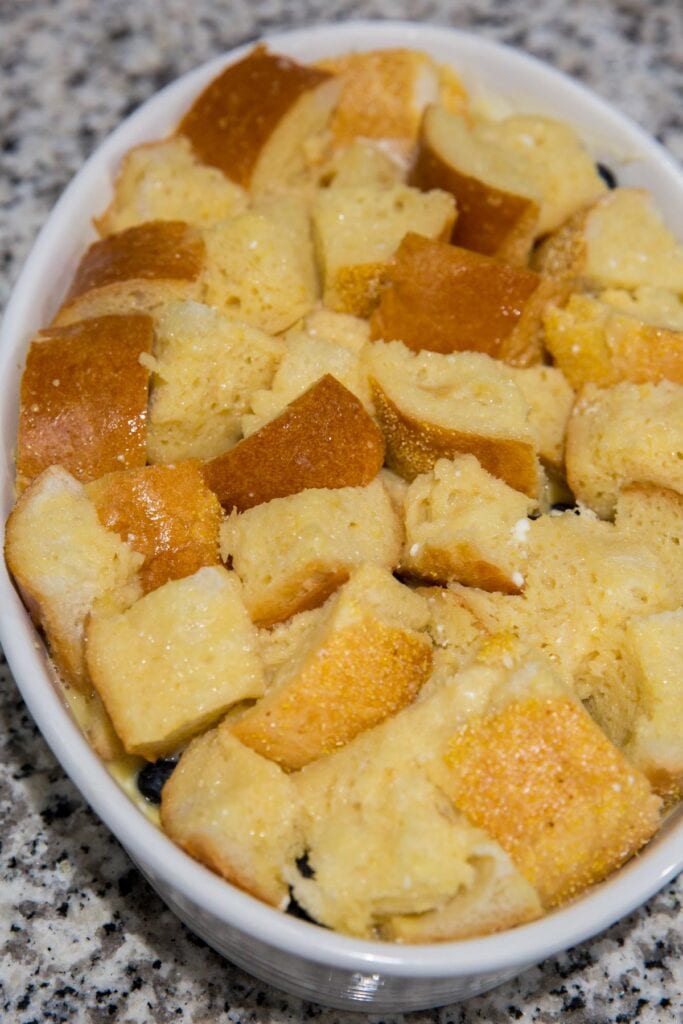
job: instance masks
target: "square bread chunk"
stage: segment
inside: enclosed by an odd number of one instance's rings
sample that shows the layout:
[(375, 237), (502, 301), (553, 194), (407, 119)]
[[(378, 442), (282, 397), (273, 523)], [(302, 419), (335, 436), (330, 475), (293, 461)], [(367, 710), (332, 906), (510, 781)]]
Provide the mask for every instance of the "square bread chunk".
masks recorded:
[(245, 744), (289, 770), (295, 770), (333, 751), (412, 701), (431, 672), (432, 643), (425, 631), (429, 616), (425, 601), (392, 577), (389, 571), (367, 564), (357, 570), (329, 603), (317, 626), (274, 679), (263, 698), (244, 714), (233, 727), (234, 734)]
[(439, 781), (454, 804), (476, 826), (491, 834), (538, 892), (546, 909), (559, 905), (607, 876), (636, 852), (653, 835), (659, 824), (660, 801), (652, 792), (646, 778), (614, 747), (579, 703), (557, 683), (546, 668), (528, 662), (489, 692), (485, 707), (452, 733), (443, 761), (444, 771)]
[(678, 798), (683, 790), (683, 609), (631, 619), (626, 627), (632, 654), (636, 661), (639, 678), (639, 712), (636, 719), (634, 733), (627, 747), (628, 756), (643, 771), (657, 791), (668, 797)]
[(153, 760), (177, 750), (187, 739), (211, 726), (239, 701), (260, 696), (264, 687), (263, 669), (257, 651), (257, 636), (243, 603), (239, 578), (218, 565), (199, 569), (194, 575), (169, 582), (148, 594), (122, 613), (93, 615), (87, 630), (86, 655), (91, 679), (107, 710), (127, 752)]
[(604, 387), (626, 380), (636, 383), (656, 382), (665, 378), (683, 385), (683, 331), (676, 331), (645, 322), (591, 296), (573, 293), (564, 307), (549, 306), (544, 315), (546, 344), (557, 365), (576, 390), (589, 381)]
[(334, 149), (321, 166), (318, 178), (319, 186), (330, 188), (382, 188), (405, 182), (406, 176), (406, 165), (396, 154), (392, 155), (387, 151), (386, 142), (381, 140), (375, 142), (366, 138), (356, 138), (347, 146)]
[(344, 582), (355, 567), (367, 562), (392, 571), (398, 563), (403, 537), (401, 522), (382, 483), (377, 479), (367, 486), (332, 489), (307, 489), (294, 495), (273, 500), (239, 514), (235, 512), (225, 522), (221, 530), (221, 548), (224, 561), (231, 559), (233, 568), (242, 579), (244, 600), (253, 621), (264, 627), (283, 620), (294, 613), (320, 605)]
[(452, 458), (461, 454), (473, 454), (488, 472), (533, 498), (539, 493), (539, 473), (534, 439), (527, 421), (528, 407), (519, 389), (500, 363), (481, 353), (463, 352), (447, 355), (425, 351), (415, 353), (399, 342), (373, 344), (367, 351), (367, 362), (376, 412), (387, 446), (387, 465), (408, 480), (431, 470), (439, 458)]
[(199, 463), (189, 461), (167, 466), (151, 466), (108, 474), (87, 485), (86, 493), (94, 504), (102, 524), (115, 532), (135, 551), (144, 556), (144, 562), (140, 569), (140, 581), (144, 594), (171, 580), (193, 575), (200, 567), (219, 563), (219, 528), (222, 517), (221, 507), (214, 493), (206, 486)]
[(108, 235), (142, 223), (158, 220), (180, 220), (197, 225), (208, 225), (243, 212), (247, 205), (248, 197), (244, 190), (219, 170), (198, 161), (188, 140), (181, 135), (160, 141), (142, 144), (128, 151), (123, 159), (115, 180), (112, 200), (101, 216), (94, 220), (100, 235)]
[(328, 373), (286, 407), (281, 414), (228, 451), (205, 464), (205, 479), (226, 509), (236, 508), (241, 511), (270, 500), (296, 493), (307, 488), (365, 486), (377, 475), (384, 461), (384, 443), (381, 431), (356, 397)]
[(420, 586), (415, 589), (427, 602), (430, 614), (428, 630), (434, 645), (432, 674), (420, 692), (420, 701), (448, 681), (470, 662), (483, 641), (489, 634), (480, 621), (456, 593), (442, 586)]
[(575, 398), (574, 392), (569, 382), (558, 367), (539, 364), (527, 367), (510, 367), (507, 372), (519, 389), (528, 406), (528, 423), (535, 438), (540, 458), (548, 467), (561, 469), (564, 463), (565, 437), (567, 424)]
[(568, 482), (575, 495), (602, 517), (609, 518), (614, 514), (618, 492), (624, 485), (634, 482), (650, 483), (683, 493), (683, 385), (665, 381), (657, 383), (636, 384), (623, 382), (607, 389), (587, 384), (578, 397), (568, 424), (566, 458)]
[(205, 262), (205, 244), (199, 229), (182, 221), (159, 220), (133, 226), (92, 243), (81, 259), (63, 303), (54, 320), (56, 326), (91, 317), (117, 313), (151, 312), (163, 303), (174, 299), (199, 298), (201, 287), (201, 275)]
[(283, 343), (241, 320), (226, 316), (210, 306), (190, 301), (168, 303), (155, 316), (156, 333), (153, 359), (148, 363), (153, 370), (148, 423), (147, 450), (149, 462), (171, 462), (188, 458), (211, 459), (236, 443), (241, 437), (240, 418), (248, 408), (251, 394), (257, 389), (268, 387), (285, 350)]
[(636, 540), (647, 545), (668, 568), (670, 584), (677, 597), (669, 607), (683, 606), (683, 494), (671, 489), (648, 484), (629, 484), (620, 491), (616, 501), (615, 523), (619, 531), (624, 533), (631, 541)]
[(417, 156), (410, 177), (411, 184), (423, 189), (439, 188), (450, 192), (455, 199), (458, 213), (451, 239), (456, 245), (518, 264), (526, 262), (539, 222), (541, 195), (537, 183), (518, 154), (477, 128), (477, 122), (464, 114), (455, 114), (433, 104), (427, 108), (421, 123)]
[(538, 506), (536, 502), (485, 471), (473, 455), (460, 455), (451, 460), (439, 459), (428, 473), (417, 476), (410, 485), (405, 498), (405, 522), (406, 536), (401, 565), (402, 571), (423, 579), (443, 583), (455, 580), (468, 585), (506, 593), (519, 593), (523, 587), (529, 525), (528, 514)]
[(533, 272), (463, 248), (411, 234), (403, 239), (387, 274), (388, 283), (371, 318), (371, 334), (374, 339), (401, 340), (410, 348), (418, 351), (425, 349), (445, 354), (465, 350), (482, 352), (515, 365), (526, 365), (539, 361), (541, 353), (541, 315), (552, 292), (552, 285)]
[(447, 192), (436, 190), (424, 193), (402, 184), (381, 188), (358, 187), (320, 190), (315, 198), (312, 215), (318, 255), (323, 281), (323, 300), (326, 306), (337, 311), (367, 317), (375, 306), (387, 271), (387, 264), (408, 231), (430, 238), (448, 240), (456, 215), (454, 199)]
[(83, 654), (84, 624), (96, 601), (109, 592), (124, 590), (131, 601), (140, 594), (136, 576), (144, 558), (102, 524), (82, 485), (63, 468), (56, 466), (44, 471), (21, 496), (7, 521), (5, 541), (5, 558), (33, 620), (44, 630), (56, 667), (66, 682), (82, 690), (90, 689)]
[(198, 158), (204, 163), (217, 167), (228, 177), (243, 187), (257, 193), (276, 189), (297, 176), (305, 166), (304, 143), (324, 128), (340, 92), (341, 84), (327, 71), (299, 64), (284, 55), (270, 53), (265, 46), (259, 45), (237, 62), (230, 65), (207, 86), (180, 121), (177, 132), (189, 139)]
[(234, 884), (265, 902), (284, 910), (288, 902), (288, 887), (284, 879), (285, 869), (302, 850), (298, 835), (298, 795), (290, 778), (274, 763), (241, 744), (232, 734), (228, 722), (224, 723), (190, 743), (162, 792), (161, 825), (170, 838), (195, 858)]
[(146, 457), (146, 427), (149, 372), (140, 361), (152, 348), (153, 324), (149, 316), (121, 315), (94, 318), (59, 328), (49, 328), (39, 333), (30, 345), (21, 384), (19, 423), (16, 456), (18, 492), (50, 465), (60, 464), (81, 481), (92, 480), (110, 471), (144, 465)]

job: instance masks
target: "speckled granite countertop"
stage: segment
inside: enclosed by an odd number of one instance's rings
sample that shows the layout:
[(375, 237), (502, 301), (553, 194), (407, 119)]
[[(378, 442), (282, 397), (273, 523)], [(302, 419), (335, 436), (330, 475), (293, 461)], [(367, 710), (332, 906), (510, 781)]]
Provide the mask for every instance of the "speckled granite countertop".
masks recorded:
[[(683, 8), (680, 0), (565, 0), (288, 0), (138, 0), (134, 3), (79, 0), (0, 0), (0, 305), (4, 303), (36, 233), (64, 186), (97, 144), (129, 112), (170, 79), (226, 49), (271, 30), (351, 17), (409, 17), (473, 30), (524, 49), (573, 74), (632, 116), (683, 160)], [(223, 960), (183, 927), (159, 900), (63, 774), (33, 726), (3, 664), (0, 677), (0, 1015), (3, 1024), (73, 1021), (168, 1022), (289, 1022), (314, 1018), (334, 1024), (360, 1018), (322, 1009), (266, 987)], [(416, 1024), (525, 1021), (601, 1024), (635, 1021), (660, 1024), (683, 1021), (682, 879), (666, 888), (639, 911), (595, 940), (530, 970), (496, 991), (459, 1005), (413, 1015)]]

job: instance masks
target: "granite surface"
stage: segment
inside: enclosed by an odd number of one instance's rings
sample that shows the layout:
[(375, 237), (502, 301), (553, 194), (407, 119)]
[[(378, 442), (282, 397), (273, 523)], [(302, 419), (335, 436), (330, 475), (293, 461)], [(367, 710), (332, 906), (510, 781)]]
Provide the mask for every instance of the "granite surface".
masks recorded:
[[(0, 305), (4, 303), (37, 232), (64, 186), (100, 141), (128, 113), (173, 77), (230, 47), (270, 30), (354, 17), (406, 17), (475, 30), (487, 37), (517, 46), (575, 75), (639, 122), (683, 159), (683, 8), (680, 0), (532, 0), (462, 0), (237, 0), (225, 4), (208, 0), (138, 0), (134, 3), (78, 0), (0, 0)], [(4, 664), (0, 672), (0, 1020), (5, 1024), (71, 1021), (170, 1022), (289, 1022), (313, 1018), (333, 1024), (358, 1017), (320, 1008), (266, 987), (223, 960), (179, 923), (158, 899), (64, 775), (33, 726)], [(462, 1004), (411, 1015), (416, 1024), (467, 1024), (510, 1021), (579, 1024), (640, 1021), (644, 1024), (666, 1024), (683, 1021), (682, 880), (667, 887), (644, 907), (597, 938), (532, 969), (497, 990)]]

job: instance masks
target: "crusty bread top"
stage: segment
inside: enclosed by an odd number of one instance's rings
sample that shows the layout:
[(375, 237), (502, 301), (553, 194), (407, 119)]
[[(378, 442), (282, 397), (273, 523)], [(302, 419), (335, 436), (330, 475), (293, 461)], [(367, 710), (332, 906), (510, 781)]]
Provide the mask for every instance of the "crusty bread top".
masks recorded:
[(326, 375), (288, 405), (280, 415), (231, 449), (204, 465), (204, 478), (226, 508), (236, 508), (241, 511), (277, 497), (283, 497), (307, 488), (365, 486), (378, 474), (384, 460), (384, 441), (380, 430), (356, 397), (332, 376)]
[(54, 327), (41, 332), (31, 344), (22, 381), (17, 449), (17, 486), (20, 490), (48, 466), (59, 463), (80, 480), (90, 480), (114, 470), (144, 465), (146, 457), (146, 420), (149, 371), (139, 362), (141, 353), (150, 353), (154, 324), (148, 315), (94, 317), (65, 327)]
[(177, 130), (190, 140), (199, 158), (206, 163), (218, 167), (232, 180), (245, 187), (249, 187), (252, 174), (264, 146), (280, 121), (300, 96), (331, 78), (328, 72), (308, 66), (303, 66), (284, 56), (269, 53), (265, 46), (259, 45), (240, 61), (227, 67), (198, 97), (180, 122)]
[(82, 257), (64, 302), (65, 306), (83, 295), (96, 289), (129, 281), (195, 280), (202, 270), (204, 258), (204, 242), (197, 229), (181, 221), (151, 221), (108, 236), (93, 243)]

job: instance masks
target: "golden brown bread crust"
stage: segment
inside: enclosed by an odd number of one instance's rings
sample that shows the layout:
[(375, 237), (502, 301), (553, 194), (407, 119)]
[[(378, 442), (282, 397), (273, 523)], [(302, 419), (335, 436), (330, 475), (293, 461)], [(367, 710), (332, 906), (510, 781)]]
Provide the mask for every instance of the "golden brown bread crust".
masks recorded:
[(307, 488), (365, 486), (377, 475), (384, 461), (384, 441), (381, 432), (358, 399), (329, 373), (288, 405), (280, 415), (231, 449), (204, 465), (203, 470), (206, 481), (226, 509), (237, 508), (240, 512), (271, 499), (296, 493)]
[(439, 155), (422, 128), (416, 162), (409, 178), (409, 183), (424, 190), (438, 188), (449, 192), (455, 197), (458, 213), (451, 236), (452, 244), (517, 264), (524, 264), (529, 254), (539, 211), (538, 205), (530, 198), (501, 190), (469, 175), (464, 174)]
[(454, 579), (469, 587), (476, 587), (483, 590), (508, 594), (520, 594), (523, 586), (517, 584), (498, 566), (480, 557), (479, 551), (469, 543), (458, 544), (457, 549), (440, 548), (433, 544), (426, 544), (423, 549), (424, 559), (429, 562), (429, 569), (410, 570), (400, 575), (427, 583), (437, 584), (445, 586)]
[(146, 456), (146, 421), (149, 371), (139, 363), (140, 354), (152, 351), (153, 320), (145, 314), (94, 318), (63, 327), (53, 327), (41, 332), (31, 344), (21, 385), (19, 426), (17, 446), (17, 486), (20, 491), (44, 469), (53, 464), (61, 464), (81, 481), (91, 480), (111, 471), (145, 465)]
[(371, 319), (371, 335), (373, 339), (400, 340), (414, 350), (426, 349), (445, 354), (455, 351), (477, 351), (522, 365), (537, 360), (539, 351), (534, 321), (540, 321), (541, 309), (536, 309), (537, 302), (542, 298), (541, 277), (532, 271), (496, 260), (468, 250), (410, 233), (403, 240), (387, 273), (389, 282)]
[(193, 460), (170, 465), (146, 466), (142, 468), (108, 474), (87, 486), (87, 494), (94, 504), (100, 520), (105, 527), (118, 533), (132, 548), (146, 557), (140, 571), (140, 578), (143, 594), (153, 590), (170, 580), (192, 575), (202, 566), (220, 564), (219, 543), (219, 527), (222, 515), (220, 505), (214, 494), (206, 487), (199, 463)]
[(413, 480), (418, 474), (429, 472), (440, 458), (452, 458), (460, 454), (473, 454), (485, 470), (516, 489), (536, 499), (539, 485), (538, 468), (533, 443), (521, 439), (473, 434), (445, 428), (437, 424), (418, 420), (402, 411), (383, 390), (376, 381), (370, 380), (377, 417), (386, 441), (386, 465), (408, 481)]
[(300, 96), (332, 77), (327, 71), (300, 65), (284, 56), (269, 53), (265, 46), (259, 45), (240, 61), (228, 67), (209, 84), (182, 119), (177, 130), (189, 139), (198, 157), (204, 162), (218, 168), (235, 182), (247, 188), (263, 148), (280, 121)]

